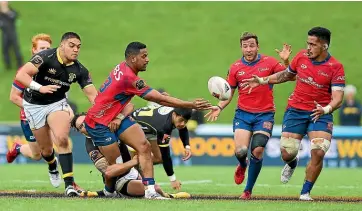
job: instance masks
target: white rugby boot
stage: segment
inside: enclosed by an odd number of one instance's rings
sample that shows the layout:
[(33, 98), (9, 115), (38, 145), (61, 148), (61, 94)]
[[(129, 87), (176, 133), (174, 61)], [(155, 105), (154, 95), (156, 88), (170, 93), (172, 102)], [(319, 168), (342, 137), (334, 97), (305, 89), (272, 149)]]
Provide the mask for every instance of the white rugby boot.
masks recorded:
[(58, 170), (58, 166), (59, 164), (57, 158), (55, 157), (56, 166), (55, 170), (49, 170), (49, 178), (51, 183), (53, 187), (58, 188), (60, 185), (62, 181)]
[(299, 200), (306, 201), (312, 201), (314, 200), (310, 197), (310, 193), (307, 193), (300, 195)]
[(167, 198), (162, 196), (158, 193), (156, 191), (152, 191), (147, 189), (146, 191), (145, 189), (145, 198), (148, 199), (164, 200), (170, 200), (170, 198)]
[[(281, 172), (281, 182), (284, 184), (288, 183), (292, 176), (297, 166), (294, 168), (293, 169), (287, 164), (286, 163)], [(298, 165), (299, 158), (297, 156), (296, 161), (297, 161), (297, 165)]]

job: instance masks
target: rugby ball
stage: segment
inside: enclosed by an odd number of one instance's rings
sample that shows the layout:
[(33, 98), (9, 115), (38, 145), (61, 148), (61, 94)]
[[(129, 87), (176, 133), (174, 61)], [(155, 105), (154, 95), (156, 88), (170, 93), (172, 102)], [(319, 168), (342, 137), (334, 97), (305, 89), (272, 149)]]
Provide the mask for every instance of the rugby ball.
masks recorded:
[(214, 76), (210, 78), (208, 82), (208, 89), (211, 95), (222, 101), (224, 101), (230, 99), (231, 95), (231, 88), (229, 84), (226, 80), (221, 77), (217, 76)]

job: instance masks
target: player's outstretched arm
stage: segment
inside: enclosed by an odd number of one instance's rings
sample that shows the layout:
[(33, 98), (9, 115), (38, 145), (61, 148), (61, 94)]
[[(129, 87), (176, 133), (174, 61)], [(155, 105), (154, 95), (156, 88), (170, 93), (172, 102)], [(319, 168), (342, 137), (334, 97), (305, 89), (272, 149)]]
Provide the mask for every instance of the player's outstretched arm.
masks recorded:
[(188, 108), (200, 110), (206, 110), (211, 108), (211, 104), (206, 100), (202, 99), (196, 99), (194, 102), (184, 101), (174, 97), (163, 95), (156, 90), (151, 90), (150, 92), (146, 94), (143, 98), (146, 100), (150, 101), (155, 102), (162, 105), (171, 107)]
[(160, 147), (159, 146), (162, 157), (163, 162), (162, 162), (164, 169), (166, 173), (169, 178), (171, 185), (172, 188), (176, 190), (180, 190), (181, 189), (181, 185), (180, 180), (179, 182), (176, 178), (175, 172), (174, 174), (172, 159), (170, 153), (170, 147), (168, 146), (165, 147)]
[(23, 92), (14, 87), (12, 87), (10, 93), (10, 101), (16, 105), (21, 108), (23, 108), (23, 101), (22, 94)]
[(216, 121), (222, 110), (227, 107), (232, 100), (233, 96), (235, 92), (235, 89), (232, 88), (231, 91), (231, 96), (228, 100), (224, 101), (219, 101), (218, 105), (217, 106), (213, 106), (209, 112), (203, 117), (206, 117), (207, 119), (207, 121)]

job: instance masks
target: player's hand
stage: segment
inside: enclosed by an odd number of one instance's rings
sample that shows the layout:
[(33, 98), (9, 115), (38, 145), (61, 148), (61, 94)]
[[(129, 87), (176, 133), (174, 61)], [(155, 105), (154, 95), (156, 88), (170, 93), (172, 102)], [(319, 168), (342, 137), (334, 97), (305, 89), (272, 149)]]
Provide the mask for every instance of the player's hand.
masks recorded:
[(186, 161), (190, 159), (192, 155), (191, 149), (190, 148), (186, 148), (184, 154), (184, 156), (182, 158), (183, 161)]
[(122, 121), (123, 120), (121, 120), (117, 118), (113, 120), (109, 123), (109, 124), (108, 126), (111, 132), (116, 132), (118, 129)]
[(314, 112), (310, 115), (313, 117), (312, 120), (314, 123), (320, 118), (320, 116), (324, 115), (324, 111), (322, 106), (315, 101), (314, 102), (316, 106), (315, 110), (314, 108), (313, 111), (311, 112)]
[(244, 90), (248, 88), (249, 88), (248, 94), (250, 94), (253, 88), (258, 87), (256, 86), (267, 84), (268, 82), (268, 80), (266, 80), (263, 78), (256, 76), (258, 75), (253, 75), (253, 77), (251, 78), (242, 80), (243, 83), (240, 85), (240, 89), (241, 87), (243, 91)]
[(282, 50), (276, 49), (274, 50), (279, 54), (280, 58), (284, 61), (285, 64), (287, 60), (288, 61), (289, 61), (289, 57), (292, 52), (292, 48), (291, 45), (284, 43), (283, 46)]
[(61, 87), (57, 85), (48, 85), (46, 86), (42, 86), (39, 90), (39, 92), (43, 94), (47, 94), (49, 93), (51, 94)]
[(221, 109), (217, 106), (212, 106), (210, 111), (203, 117), (208, 118), (207, 121), (215, 121), (217, 120), (219, 115), (220, 115)]
[(180, 190), (181, 188), (181, 182), (177, 180), (173, 181), (171, 181), (171, 187), (175, 190)]
[(212, 107), (211, 103), (207, 100), (201, 98), (197, 98), (199, 99), (196, 99), (193, 101), (194, 109), (199, 110), (207, 110), (211, 108)]

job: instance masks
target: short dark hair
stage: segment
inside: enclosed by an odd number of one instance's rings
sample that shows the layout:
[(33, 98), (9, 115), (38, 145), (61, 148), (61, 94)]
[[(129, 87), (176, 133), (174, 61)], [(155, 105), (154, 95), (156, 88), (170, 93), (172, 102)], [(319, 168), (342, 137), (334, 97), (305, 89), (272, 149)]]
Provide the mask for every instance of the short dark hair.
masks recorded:
[(248, 40), (252, 38), (255, 39), (257, 44), (259, 44), (258, 42), (258, 38), (256, 34), (249, 32), (244, 32), (240, 38), (240, 44), (243, 40), (244, 41)]
[(79, 35), (77, 33), (73, 32), (67, 32), (63, 34), (61, 38), (61, 42), (65, 40), (71, 39), (72, 38), (76, 38), (80, 40), (81, 42), (81, 39)]
[(79, 130), (76, 126), (76, 122), (79, 117), (82, 116), (86, 115), (88, 113), (86, 112), (81, 112), (83, 113), (75, 114), (72, 120), (71, 121), (71, 127), (77, 130)]
[(328, 46), (330, 44), (331, 34), (330, 30), (326, 28), (322, 27), (314, 27), (308, 31), (308, 35), (310, 36), (314, 36), (319, 38), (319, 39), (324, 41), (327, 42)]
[(136, 55), (139, 54), (141, 49), (145, 49), (146, 47), (146, 45), (140, 42), (132, 42), (128, 44), (125, 51), (125, 58), (127, 58), (132, 55)]
[(191, 117), (192, 113), (192, 109), (184, 108), (175, 108), (174, 111), (178, 116), (182, 116), (185, 120), (189, 120)]

